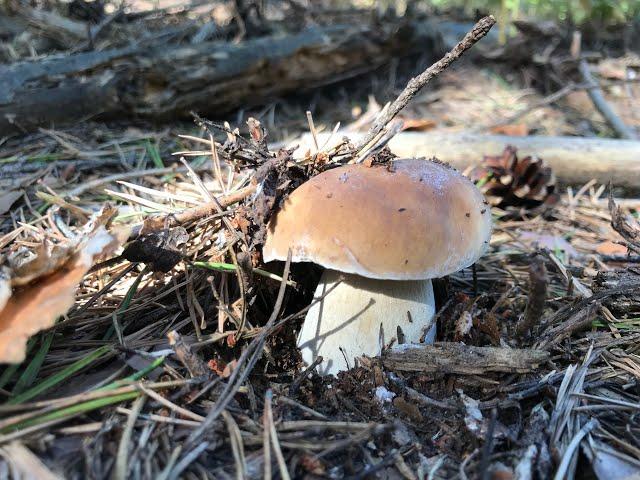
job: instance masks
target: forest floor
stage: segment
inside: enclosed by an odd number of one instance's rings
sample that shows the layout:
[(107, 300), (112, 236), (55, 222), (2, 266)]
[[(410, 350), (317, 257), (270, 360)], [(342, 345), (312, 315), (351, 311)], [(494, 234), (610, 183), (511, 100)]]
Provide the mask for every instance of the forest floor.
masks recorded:
[[(493, 208), (494, 229), (488, 253), (470, 268), (435, 282), (438, 332), (435, 353), (453, 343), (464, 346), (446, 370), (406, 371), (384, 353), (334, 377), (322, 377), (303, 366), (295, 336), (312, 301), (319, 268), (305, 265), (263, 264), (258, 251), (268, 212), (285, 193), (315, 173), (308, 159), (331, 162), (331, 152), (305, 152), (308, 162), (297, 165), (289, 158), (266, 173), (260, 168), (282, 155), (276, 148), (310, 132), (331, 131), (338, 122), (352, 131), (367, 131), (385, 103), (398, 95), (409, 78), (431, 63), (427, 55), (392, 63), (366, 75), (234, 113), (213, 122), (180, 119), (160, 125), (138, 119), (91, 120), (0, 139), (0, 305), (0, 351), (7, 364), (0, 371), (0, 477), (34, 478), (432, 478), (629, 478), (640, 466), (640, 198), (595, 180), (583, 185), (556, 185), (534, 205), (498, 201)], [(531, 80), (540, 69), (472, 57), (446, 70), (401, 112), (405, 130), (492, 133), (514, 136), (532, 135), (613, 136), (611, 128), (595, 110), (584, 88), (569, 89), (556, 100)], [(640, 66), (635, 55), (605, 57), (592, 64), (609, 102), (629, 127), (640, 130), (640, 84), (623, 81)], [(472, 358), (498, 351), (543, 359), (515, 367), (511, 363), (474, 366)], [(273, 190), (256, 193), (256, 175), (277, 175)]]

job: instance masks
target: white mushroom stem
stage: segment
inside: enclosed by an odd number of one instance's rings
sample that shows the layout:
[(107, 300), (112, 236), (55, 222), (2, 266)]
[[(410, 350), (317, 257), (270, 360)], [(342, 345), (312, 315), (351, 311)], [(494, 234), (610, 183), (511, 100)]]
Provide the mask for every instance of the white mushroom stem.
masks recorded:
[(354, 367), (354, 359), (365, 355), (369, 357), (379, 356), (382, 348), (394, 339), (398, 344), (398, 334), (404, 337), (400, 342), (409, 343), (433, 343), (435, 336), (435, 304), (431, 280), (401, 281), (372, 279), (326, 269), (315, 292), (315, 298), (325, 297), (308, 311), (298, 338), (298, 344), (305, 362), (310, 365), (318, 356), (322, 356), (324, 361), (318, 368), (321, 374), (334, 374)]

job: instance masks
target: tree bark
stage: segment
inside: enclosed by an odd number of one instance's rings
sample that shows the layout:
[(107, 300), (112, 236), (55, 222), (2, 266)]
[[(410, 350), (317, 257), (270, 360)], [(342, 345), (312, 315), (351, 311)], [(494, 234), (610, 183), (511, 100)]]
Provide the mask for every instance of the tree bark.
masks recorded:
[(359, 27), (340, 25), (309, 29), (297, 34), (258, 38), (239, 44), (212, 42), (183, 46), (162, 45), (150, 48), (137, 46), (113, 50), (58, 56), (0, 67), (0, 136), (28, 131), (41, 126), (54, 126), (91, 117), (138, 116), (163, 120), (188, 114), (192, 110), (205, 114), (212, 113), (219, 115), (237, 108), (255, 105), (283, 94), (302, 91), (357, 75), (383, 65), (391, 58), (429, 49), (433, 42), (433, 33), (426, 22), (401, 26)]
[(461, 343), (440, 342), (433, 345), (415, 344), (402, 344), (383, 353), (382, 357), (384, 366), (392, 370), (405, 371), (452, 373), (470, 375), (479, 375), (489, 372), (501, 372), (520, 373), (532, 371), (540, 364), (549, 359), (549, 353), (541, 350), (467, 346)]

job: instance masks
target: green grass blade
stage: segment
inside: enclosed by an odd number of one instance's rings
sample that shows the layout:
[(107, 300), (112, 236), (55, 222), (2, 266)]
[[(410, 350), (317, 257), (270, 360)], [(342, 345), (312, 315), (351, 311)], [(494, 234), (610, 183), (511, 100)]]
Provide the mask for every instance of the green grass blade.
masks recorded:
[(15, 395), (19, 394), (24, 391), (33, 384), (41, 368), (45, 358), (49, 350), (54, 337), (54, 332), (50, 332), (42, 339), (42, 344), (35, 356), (18, 379), (12, 393)]
[[(25, 421), (8, 427), (1, 432), (4, 433), (14, 431), (50, 421), (57, 420), (98, 409), (105, 406), (136, 398), (141, 392), (130, 392), (92, 400), (57, 410)], [(129, 383), (137, 381), (158, 367), (164, 362), (166, 357), (159, 357), (153, 361), (150, 365), (123, 379), (115, 381), (110, 384), (103, 387), (97, 390), (109, 390), (117, 388)]]
[(164, 168), (165, 166), (162, 160), (158, 149), (156, 145), (147, 140), (146, 143), (146, 150), (148, 154), (152, 160), (156, 168)]
[(48, 390), (54, 386), (64, 381), (71, 376), (89, 365), (111, 351), (110, 346), (103, 346), (88, 355), (68, 366), (61, 371), (41, 381), (30, 389), (10, 399), (7, 404), (18, 404), (27, 401)]
[(216, 271), (225, 272), (235, 272), (236, 268), (235, 265), (226, 263), (216, 262), (210, 262), (196, 261), (191, 264), (196, 267), (204, 268)]
[[(128, 308), (136, 292), (147, 269), (145, 268), (136, 278), (128, 290), (122, 302), (115, 313), (116, 317), (114, 320), (117, 320), (117, 316)], [(111, 338), (115, 332), (115, 328), (111, 325), (103, 337), (103, 341), (107, 341), (111, 339)]]
[(7, 366), (0, 377), (0, 389), (5, 387), (10, 381), (21, 365), (22, 364), (12, 364)]
[(47, 422), (73, 416), (91, 411), (110, 405), (133, 399), (140, 395), (140, 392), (135, 391), (92, 400), (67, 407), (42, 415), (8, 427), (2, 430), (2, 433), (10, 432)]
[[(19, 364), (12, 364), (7, 366), (0, 377), (0, 388), (4, 388), (11, 380), (22, 364), (18, 363)], [(31, 351), (36, 343), (33, 337), (29, 339), (26, 347), (26, 351), (25, 356), (28, 356)]]
[(99, 389), (100, 390), (109, 390), (114, 389), (139, 380), (152, 371), (164, 363), (165, 357), (160, 357), (155, 359), (151, 364), (135, 373), (123, 379), (115, 381)]
[[(236, 266), (233, 264), (218, 262), (210, 262), (196, 261), (191, 263), (193, 266), (201, 268), (228, 273), (235, 272)], [(282, 277), (278, 275), (258, 268), (254, 268), (253, 273), (273, 280), (278, 282), (282, 282)], [(288, 279), (287, 284), (288, 285), (296, 288), (296, 282)]]
[(120, 306), (117, 311), (117, 314), (119, 314), (126, 310), (129, 306), (142, 280), (142, 278), (146, 272), (146, 269), (138, 275), (128, 290)]

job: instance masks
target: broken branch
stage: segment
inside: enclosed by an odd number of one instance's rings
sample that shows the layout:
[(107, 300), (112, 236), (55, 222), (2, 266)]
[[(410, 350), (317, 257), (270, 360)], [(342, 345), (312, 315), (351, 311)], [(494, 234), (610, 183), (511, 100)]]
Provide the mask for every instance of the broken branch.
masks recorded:
[(634, 140), (638, 138), (632, 130), (623, 122), (606, 101), (601, 89), (593, 77), (587, 63), (584, 59), (579, 62), (579, 70), (585, 83), (591, 87), (587, 89), (588, 95), (597, 110), (603, 117), (607, 123), (615, 132), (620, 138)]
[(441, 59), (432, 65), (419, 75), (411, 79), (405, 88), (397, 98), (387, 108), (383, 110), (361, 142), (358, 143), (356, 150), (360, 151), (379, 135), (390, 121), (399, 113), (420, 90), (436, 76), (446, 69), (466, 51), (474, 45), (485, 36), (496, 22), (495, 18), (491, 15), (485, 17), (478, 21), (470, 32), (449, 52)]
[(591, 326), (593, 320), (600, 306), (599, 302), (595, 302), (571, 315), (567, 320), (556, 326), (546, 331), (535, 347), (540, 348), (547, 349), (559, 343), (565, 339), (571, 337), (574, 333), (585, 329)]
[(382, 357), (384, 366), (393, 370), (403, 371), (453, 373), (467, 375), (477, 375), (489, 372), (516, 372), (520, 373), (531, 371), (549, 358), (549, 353), (541, 350), (467, 346), (461, 343), (440, 342), (433, 345), (411, 344), (405, 344), (400, 347), (393, 348), (385, 352)]

